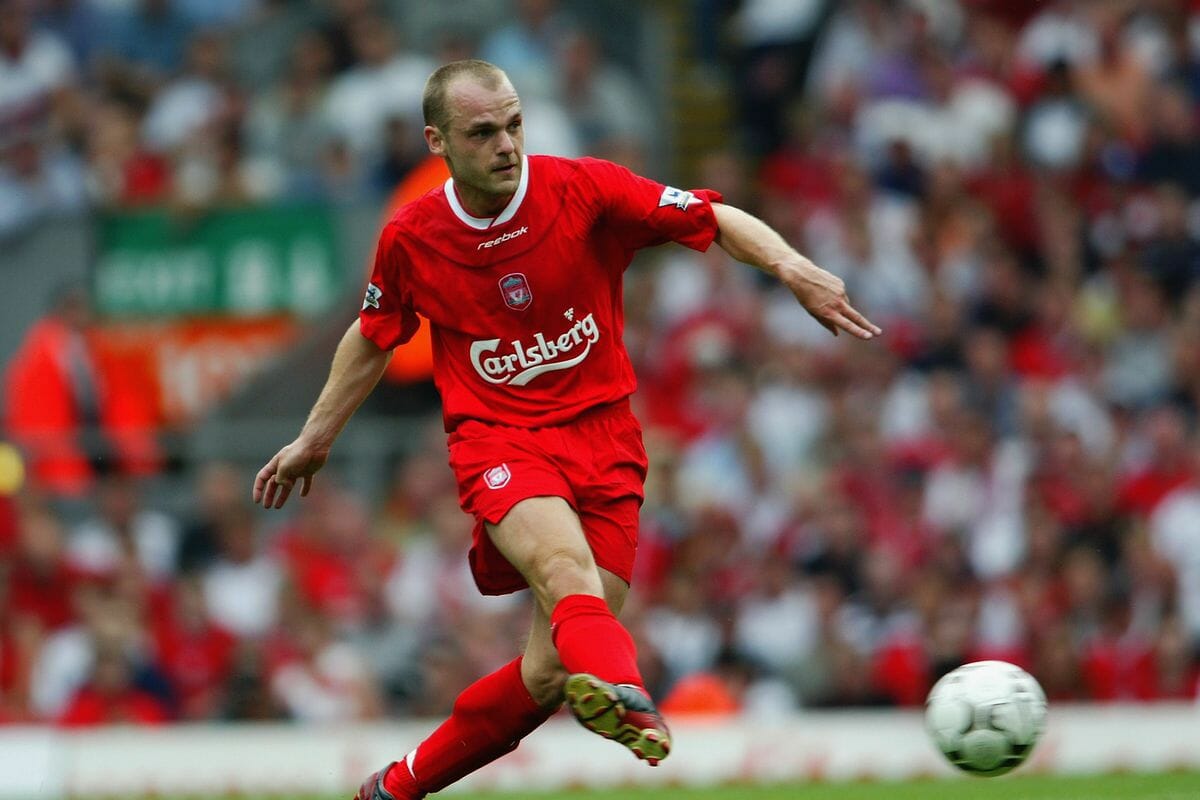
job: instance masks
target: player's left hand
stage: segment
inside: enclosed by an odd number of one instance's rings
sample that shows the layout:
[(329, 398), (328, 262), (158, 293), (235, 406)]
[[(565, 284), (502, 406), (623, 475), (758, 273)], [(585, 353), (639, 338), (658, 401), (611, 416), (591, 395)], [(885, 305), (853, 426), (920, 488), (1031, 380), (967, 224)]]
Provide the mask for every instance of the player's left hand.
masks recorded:
[(869, 320), (849, 303), (843, 279), (807, 261), (805, 268), (783, 277), (784, 282), (807, 311), (836, 337), (841, 329), (861, 339), (870, 339), (882, 333), (882, 329)]

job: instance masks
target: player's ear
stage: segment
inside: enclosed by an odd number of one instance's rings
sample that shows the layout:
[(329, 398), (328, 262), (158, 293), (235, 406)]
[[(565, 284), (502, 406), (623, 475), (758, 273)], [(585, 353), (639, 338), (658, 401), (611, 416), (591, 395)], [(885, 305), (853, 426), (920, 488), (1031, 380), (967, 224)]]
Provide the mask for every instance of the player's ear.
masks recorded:
[(431, 153), (438, 156), (445, 156), (445, 141), (441, 132), (437, 127), (430, 125), (426, 125), (424, 129), (424, 136), (428, 147)]

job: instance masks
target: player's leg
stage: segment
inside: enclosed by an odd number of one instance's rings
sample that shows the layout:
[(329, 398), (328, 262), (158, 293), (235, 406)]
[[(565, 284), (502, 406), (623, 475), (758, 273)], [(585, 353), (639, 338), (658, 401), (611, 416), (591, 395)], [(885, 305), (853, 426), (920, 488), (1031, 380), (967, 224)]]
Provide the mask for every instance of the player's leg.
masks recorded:
[[(589, 673), (568, 674), (561, 661), (548, 615), (539, 603), (535, 603), (534, 621), (522, 664), (525, 683), (535, 697), (547, 699), (565, 698), (569, 709), (585, 727), (607, 738), (618, 740), (639, 757), (654, 765), (669, 753), (671, 742), (665, 722), (641, 687), (611, 683)], [(622, 578), (602, 568), (598, 568), (606, 602), (614, 616), (621, 612), (629, 587)]]
[[(567, 677), (551, 634), (550, 613), (535, 591), (534, 611), (530, 634), (523, 656), (469, 686), (457, 698), (450, 717), (403, 759), (368, 778), (359, 791), (358, 800), (411, 800), (439, 790), (515, 748), (520, 739), (540, 725), (563, 701), (563, 686)], [(603, 596), (611, 595), (614, 609), (623, 606), (627, 585), (609, 572), (603, 579), (592, 561), (578, 518), (565, 502), (555, 497), (554, 505), (541, 502), (552, 498), (536, 498), (518, 503), (501, 522), (502, 527), (512, 517), (512, 536), (522, 535), (528, 525), (541, 528), (543, 519), (576, 531), (582, 552), (576, 547), (566, 548), (588, 573), (581, 576), (564, 575), (562, 581), (553, 581), (557, 591), (595, 590), (594, 600), (608, 608)], [(552, 509), (548, 515), (540, 512), (548, 504)]]
[(604, 598), (603, 581), (578, 516), (566, 501), (558, 497), (535, 497), (518, 502), (498, 524), (486, 526), (489, 537), (499, 551), (526, 579), (538, 604), (548, 615), (555, 648), (568, 673), (592, 673), (612, 682), (642, 686), (632, 638), (615, 617)]
[[(533, 619), (521, 666), (524, 683), (533, 697), (544, 707), (556, 706), (562, 703), (564, 686), (569, 674), (564, 668), (553, 640), (549, 615), (540, 603), (535, 602), (533, 608)], [(599, 569), (600, 577), (606, 603), (614, 615), (619, 614), (624, 604), (629, 587), (623, 580), (606, 570)]]
[(531, 693), (522, 676), (523, 655), (469, 686), (456, 699), (450, 717), (403, 759), (370, 776), (356, 795), (356, 800), (418, 800), (428, 793), (437, 792), (516, 748), (519, 741), (547, 720), (561, 704), (561, 687), (558, 695), (538, 701)]
[(566, 671), (565, 696), (570, 710), (588, 729), (619, 742), (653, 765), (666, 756), (670, 748), (670, 733), (650, 699), (637, 666), (635, 645), (629, 633), (618, 621), (605, 597), (609, 592), (623, 602), (627, 584), (613, 573), (598, 567), (578, 516), (566, 501), (556, 497), (533, 497), (519, 502), (498, 524), (487, 526), (490, 539), (507, 560), (525, 577), (549, 623), (549, 634), (556, 653)]
[[(518, 741), (538, 726), (562, 704), (564, 685), (568, 677), (552, 640), (549, 614), (535, 601), (530, 632), (523, 656), (470, 686), (457, 699), (451, 717), (405, 758), (370, 776), (356, 795), (359, 800), (414, 800), (442, 788), (516, 748)], [(624, 581), (607, 571), (601, 571), (601, 584), (608, 606), (617, 614), (623, 606), (628, 588)]]

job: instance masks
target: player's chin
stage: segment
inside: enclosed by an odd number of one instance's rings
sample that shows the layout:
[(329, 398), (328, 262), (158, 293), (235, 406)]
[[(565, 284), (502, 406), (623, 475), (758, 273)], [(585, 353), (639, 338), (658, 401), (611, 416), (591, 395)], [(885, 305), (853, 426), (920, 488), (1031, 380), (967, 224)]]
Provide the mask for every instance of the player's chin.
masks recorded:
[(491, 173), (491, 181), (493, 186), (497, 193), (513, 192), (518, 187), (520, 176), (520, 165), (515, 165), (508, 170), (496, 170)]

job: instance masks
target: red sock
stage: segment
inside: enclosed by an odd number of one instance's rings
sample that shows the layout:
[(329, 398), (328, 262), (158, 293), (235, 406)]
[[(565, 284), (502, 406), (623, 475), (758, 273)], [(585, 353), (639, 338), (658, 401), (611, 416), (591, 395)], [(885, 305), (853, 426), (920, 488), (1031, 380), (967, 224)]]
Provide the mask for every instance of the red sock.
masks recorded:
[(384, 775), (384, 788), (397, 800), (422, 800), (426, 793), (419, 789), (412, 775), (407, 759), (395, 763)]
[(520, 740), (545, 722), (553, 712), (542, 709), (536, 704), (522, 680), (520, 670), (521, 661), (520, 657), (482, 678), (464, 690), (457, 698), (451, 716), (386, 776), (385, 788), (400, 800), (438, 791), (516, 748)]
[(555, 607), (551, 615), (552, 637), (560, 658), (568, 673), (589, 673), (610, 683), (629, 684), (642, 688), (643, 683), (636, 661), (636, 649), (631, 636), (612, 613), (603, 599), (590, 595), (576, 594), (564, 597)]

